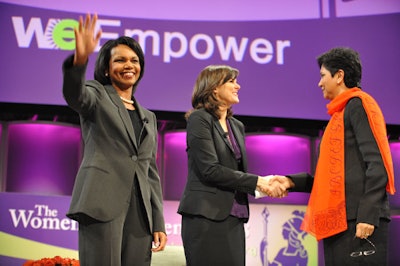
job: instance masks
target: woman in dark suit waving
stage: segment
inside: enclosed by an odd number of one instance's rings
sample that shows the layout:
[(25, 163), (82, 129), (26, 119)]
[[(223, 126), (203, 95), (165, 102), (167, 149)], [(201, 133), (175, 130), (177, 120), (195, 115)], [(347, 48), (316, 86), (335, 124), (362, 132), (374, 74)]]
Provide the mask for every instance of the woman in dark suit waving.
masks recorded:
[(237, 83), (238, 70), (227, 66), (207, 66), (199, 75), (195, 84), (192, 99), (193, 110), (187, 112), (187, 134), (188, 176), (187, 183), (177, 212), (182, 215), (182, 238), (188, 266), (205, 265), (211, 266), (230, 265), (245, 265), (245, 239), (244, 224), (249, 218), (249, 210), (247, 194), (254, 194), (255, 190), (261, 191), (271, 196), (280, 197), (286, 195), (284, 184), (270, 182), (268, 178), (248, 173), (244, 137), (245, 133), (243, 124), (232, 116), (232, 105), (239, 102), (238, 92), (241, 86)]
[(138, 42), (131, 38), (123, 36), (106, 42), (102, 47), (96, 61), (94, 80), (85, 82), (85, 73), (89, 55), (94, 51), (101, 36), (101, 30), (95, 35), (96, 16), (87, 15), (85, 21), (81, 18), (75, 32), (76, 49), (74, 55), (68, 57), (63, 63), (63, 94), (69, 106), (79, 113), (84, 144), (84, 156), (75, 183), (70, 207), (67, 216), (79, 222), (79, 254), (80, 264), (86, 266), (113, 265), (130, 265), (150, 266), (151, 252), (163, 250), (167, 240), (163, 215), (162, 196), (159, 174), (156, 165), (157, 135), (157, 122), (154, 114), (140, 105), (133, 96), (137, 86), (144, 73), (144, 54)]

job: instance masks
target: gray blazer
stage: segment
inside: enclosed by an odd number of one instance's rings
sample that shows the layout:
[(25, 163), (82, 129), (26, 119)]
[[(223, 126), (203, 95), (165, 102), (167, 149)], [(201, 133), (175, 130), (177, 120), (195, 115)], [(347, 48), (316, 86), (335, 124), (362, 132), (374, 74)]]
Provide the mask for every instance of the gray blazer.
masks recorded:
[(241, 122), (233, 117), (229, 119), (234, 136), (235, 135), (242, 154), (242, 166), (240, 170), (233, 150), (218, 120), (209, 113), (203, 109), (193, 111), (188, 120), (187, 129), (188, 176), (187, 182), (179, 207), (178, 214), (199, 215), (212, 220), (223, 220), (229, 216), (233, 205), (235, 191), (239, 192), (241, 198), (248, 203), (247, 197), (247, 193), (254, 195), (258, 178), (257, 175), (246, 173), (247, 169), (247, 159), (244, 138), (245, 135), (244, 126)]
[(155, 114), (144, 108), (137, 101), (135, 105), (143, 124), (143, 130), (145, 136), (139, 146), (136, 140), (135, 133), (128, 113), (115, 89), (110, 85), (103, 85), (96, 81), (85, 81), (86, 66), (73, 66), (71, 56), (64, 61), (63, 68), (64, 77), (63, 84), (63, 96), (70, 107), (79, 113), (84, 147), (84, 153), (81, 165), (77, 174), (73, 191), (70, 208), (66, 216), (79, 221), (79, 214), (84, 214), (101, 221), (109, 221), (118, 216), (129, 203), (131, 196), (134, 178), (137, 178), (146, 212), (147, 218), (151, 232), (160, 231), (165, 232), (165, 225), (163, 216), (162, 195), (160, 180), (155, 160), (157, 149), (157, 123)]

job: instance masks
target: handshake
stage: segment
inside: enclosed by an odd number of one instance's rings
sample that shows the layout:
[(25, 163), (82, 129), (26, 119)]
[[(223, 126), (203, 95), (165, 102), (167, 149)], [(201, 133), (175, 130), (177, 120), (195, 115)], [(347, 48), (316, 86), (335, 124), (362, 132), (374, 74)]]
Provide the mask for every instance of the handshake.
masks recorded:
[(259, 198), (267, 196), (276, 198), (280, 198), (284, 197), (288, 195), (288, 191), (289, 189), (294, 187), (294, 185), (293, 181), (289, 178), (285, 176), (277, 175), (270, 175), (266, 176), (259, 176), (255, 193), (255, 198)]

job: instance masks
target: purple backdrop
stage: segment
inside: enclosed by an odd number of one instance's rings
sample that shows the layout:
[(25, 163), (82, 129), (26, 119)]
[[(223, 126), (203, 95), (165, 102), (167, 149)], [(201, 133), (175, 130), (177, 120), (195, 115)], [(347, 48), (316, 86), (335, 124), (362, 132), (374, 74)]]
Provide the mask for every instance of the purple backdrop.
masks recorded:
[[(302, 172), (311, 172), (311, 142), (309, 138), (302, 136), (270, 134), (246, 135), (246, 145), (248, 160), (248, 172), (261, 175), (280, 174), (286, 174)], [(187, 176), (186, 132), (182, 131), (176, 132), (169, 132), (164, 135), (163, 166), (163, 176), (166, 181), (164, 188), (165, 200), (179, 200), (185, 187)], [(304, 193), (290, 193), (289, 196), (283, 199), (272, 199), (267, 197), (260, 199), (249, 198), (252, 203), (302, 204), (306, 205), (310, 194)]]
[[(283, 175), (304, 172), (311, 173), (312, 161), (311, 141), (308, 137), (302, 136), (279, 134), (252, 134), (246, 136), (246, 147), (248, 155), (248, 171), (254, 173), (261, 175), (275, 175), (273, 174)], [(298, 193), (293, 192), (283, 199), (277, 199), (266, 197), (259, 199), (249, 198), (250, 202), (259, 203), (290, 204), (301, 204), (306, 205), (309, 198), (309, 193)]]
[(400, 141), (395, 141), (397, 142), (391, 142), (390, 145), (394, 169), (395, 177), (395, 182), (396, 194), (394, 195), (389, 195), (389, 197), (390, 207), (394, 209), (400, 209)]
[(53, 195), (71, 195), (76, 173), (78, 169), (81, 157), (81, 136), (79, 127), (54, 123), (50, 124), (28, 122), (26, 123), (14, 123), (8, 124), (7, 134), (6, 171), (6, 191), (11, 192), (18, 192)]
[(187, 163), (186, 142), (186, 131), (179, 131), (177, 132), (169, 132), (164, 134), (164, 140), (163, 138), (164, 147), (162, 155), (163, 157), (163, 171), (162, 175), (165, 181), (163, 189), (164, 195), (165, 200), (180, 200), (182, 194), (186, 183), (188, 167)]
[[(81, 14), (98, 11), (100, 25), (103, 31), (102, 44), (108, 39), (123, 35), (128, 35), (138, 39), (144, 47), (147, 67), (144, 78), (138, 89), (136, 96), (143, 105), (153, 110), (184, 111), (190, 108), (190, 97), (195, 78), (201, 69), (210, 64), (228, 64), (238, 68), (241, 72), (238, 80), (242, 87), (240, 94), (241, 103), (235, 107), (235, 113), (244, 115), (328, 120), (324, 100), (318, 87), (319, 73), (315, 59), (317, 55), (335, 46), (350, 46), (360, 52), (363, 65), (363, 89), (373, 95), (381, 106), (388, 124), (400, 124), (398, 101), (400, 92), (397, 87), (398, 65), (400, 58), (400, 35), (398, 31), (400, 23), (400, 1), (394, 0), (379, 1), (367, 0), (360, 1), (324, 0), (281, 1), (269, 2), (254, 0), (252, 4), (237, 0), (229, 1), (229, 12), (220, 12), (226, 8), (224, 1), (212, 1), (190, 2), (190, 8), (187, 2), (182, 0), (165, 1), (155, 0), (134, 4), (126, 0), (116, 0), (112, 6), (106, 1), (80, 1), (0, 0), (2, 48), (0, 52), (1, 57), (7, 65), (0, 73), (3, 83), (0, 89), (0, 102), (9, 102), (65, 105), (61, 92), (62, 75), (61, 64), (64, 58), (73, 51), (74, 41), (72, 30)], [(92, 78), (95, 53), (89, 63), (88, 78)]]

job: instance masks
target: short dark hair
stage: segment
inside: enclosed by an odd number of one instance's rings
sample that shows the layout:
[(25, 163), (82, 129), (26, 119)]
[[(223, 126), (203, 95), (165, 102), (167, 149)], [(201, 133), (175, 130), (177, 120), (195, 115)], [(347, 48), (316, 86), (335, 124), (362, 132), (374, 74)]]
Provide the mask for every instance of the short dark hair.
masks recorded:
[(119, 45), (125, 45), (132, 49), (137, 55), (139, 59), (139, 62), (141, 69), (139, 77), (135, 84), (133, 86), (133, 92), (134, 92), (139, 82), (143, 76), (144, 72), (145, 63), (143, 50), (138, 42), (134, 39), (126, 36), (122, 36), (118, 38), (113, 40), (108, 40), (101, 48), (97, 57), (95, 65), (94, 75), (94, 79), (104, 85), (111, 84), (110, 77), (105, 75), (109, 69), (109, 63), (111, 56), (111, 50), (115, 47)]
[(362, 67), (358, 52), (350, 48), (344, 47), (339, 47), (329, 50), (329, 51), (318, 56), (317, 59), (319, 67), (323, 66), (330, 72), (332, 76), (339, 70), (343, 70), (345, 74), (344, 80), (345, 85), (349, 88), (357, 87), (361, 88)]
[[(197, 78), (196, 82), (193, 89), (192, 98), (192, 108), (197, 109), (203, 108), (214, 116), (218, 118), (220, 117), (219, 108), (221, 104), (216, 98), (213, 92), (215, 88), (224, 84), (232, 79), (236, 79), (239, 74), (239, 70), (226, 65), (209, 65), (201, 71)], [(229, 107), (227, 115), (229, 117), (233, 115), (232, 109)], [(190, 115), (191, 111), (189, 111), (186, 115), (185, 114), (186, 118)]]

